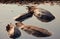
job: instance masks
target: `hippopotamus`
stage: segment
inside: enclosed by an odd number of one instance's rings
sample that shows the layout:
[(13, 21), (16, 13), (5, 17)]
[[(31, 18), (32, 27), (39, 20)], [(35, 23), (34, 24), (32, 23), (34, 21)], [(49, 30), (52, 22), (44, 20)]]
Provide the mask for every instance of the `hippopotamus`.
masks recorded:
[(15, 23), (17, 27), (29, 34), (34, 36), (37, 37), (48, 37), (52, 35), (51, 32), (48, 31), (48, 30), (41, 28), (31, 25), (26, 25), (20, 22), (19, 23)]
[(39, 20), (42, 22), (49, 22), (55, 19), (55, 16), (50, 12), (49, 11), (42, 8), (39, 8), (35, 6), (27, 6), (28, 8), (27, 7), (28, 12), (24, 14), (18, 16), (14, 18), (16, 22), (17, 21), (22, 22), (27, 19), (32, 17), (33, 15)]

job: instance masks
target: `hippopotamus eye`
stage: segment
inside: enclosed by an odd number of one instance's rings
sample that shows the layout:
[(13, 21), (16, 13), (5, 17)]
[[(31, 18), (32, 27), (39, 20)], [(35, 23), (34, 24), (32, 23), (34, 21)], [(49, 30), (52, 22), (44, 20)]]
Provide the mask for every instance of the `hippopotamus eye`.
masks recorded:
[(40, 16), (40, 14), (37, 15)]
[(27, 28), (30, 29), (30, 27)]
[(20, 28), (23, 30), (25, 28)]

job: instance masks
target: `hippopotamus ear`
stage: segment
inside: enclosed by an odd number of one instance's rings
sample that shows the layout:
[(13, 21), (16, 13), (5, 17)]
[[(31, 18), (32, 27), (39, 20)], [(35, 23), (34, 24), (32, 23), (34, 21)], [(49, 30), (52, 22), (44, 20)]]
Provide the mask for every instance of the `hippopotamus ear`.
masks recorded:
[(9, 23), (6, 27), (6, 31), (9, 31), (10, 30), (10, 26)]

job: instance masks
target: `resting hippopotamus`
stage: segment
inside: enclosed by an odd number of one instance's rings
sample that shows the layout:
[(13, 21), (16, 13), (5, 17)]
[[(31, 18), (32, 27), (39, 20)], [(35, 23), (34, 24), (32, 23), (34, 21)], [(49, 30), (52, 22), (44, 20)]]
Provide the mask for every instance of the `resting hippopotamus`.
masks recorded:
[(17, 21), (22, 22), (27, 19), (32, 17), (33, 15), (39, 20), (42, 22), (49, 22), (55, 19), (55, 17), (56, 16), (52, 15), (52, 13), (47, 10), (40, 8), (35, 7), (37, 6), (27, 6), (28, 8), (28, 12), (24, 14), (18, 16), (14, 18), (16, 22)]
[(41, 28), (31, 25), (26, 25), (22, 23), (18, 22), (20, 23), (15, 23), (18, 28), (20, 28), (29, 34), (30, 34), (36, 37), (48, 37), (52, 35), (48, 30)]

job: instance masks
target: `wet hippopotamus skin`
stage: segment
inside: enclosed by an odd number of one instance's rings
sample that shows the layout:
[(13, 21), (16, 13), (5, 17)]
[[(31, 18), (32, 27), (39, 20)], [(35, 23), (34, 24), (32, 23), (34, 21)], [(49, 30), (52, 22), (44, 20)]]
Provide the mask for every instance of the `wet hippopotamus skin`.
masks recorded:
[(20, 15), (20, 16), (15, 18), (15, 21), (22, 22), (29, 18), (33, 17), (33, 14), (39, 21), (44, 22), (50, 22), (55, 19), (55, 16), (49, 11), (42, 8), (38, 8), (34, 6), (27, 6), (28, 10), (28, 12), (24, 14)]
[(38, 8), (34, 10), (34, 16), (39, 20), (42, 22), (50, 22), (55, 19), (55, 17), (50, 11), (40, 8)]
[(25, 25), (20, 23), (16, 23), (16, 26), (20, 28), (21, 28), (21, 30), (25, 31), (27, 33), (36, 37), (48, 37), (52, 35), (52, 33), (45, 29), (41, 28), (31, 25)]

